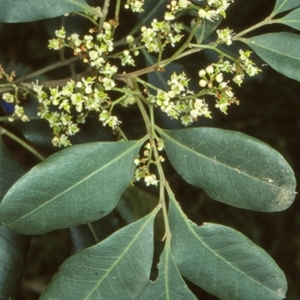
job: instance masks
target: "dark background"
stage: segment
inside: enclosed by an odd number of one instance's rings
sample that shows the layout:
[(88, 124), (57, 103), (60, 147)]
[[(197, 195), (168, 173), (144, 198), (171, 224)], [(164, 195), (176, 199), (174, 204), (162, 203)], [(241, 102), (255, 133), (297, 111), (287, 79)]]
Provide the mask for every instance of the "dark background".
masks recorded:
[[(267, 66), (262, 66), (262, 74), (252, 79), (247, 80), (242, 88), (236, 88), (235, 92), (240, 100), (240, 106), (230, 107), (227, 116), (214, 110), (213, 120), (209, 122), (200, 120), (198, 125), (210, 126), (240, 131), (264, 141), (280, 152), (285, 157), (292, 167), (299, 182), (300, 168), (300, 161), (299, 157), (300, 143), (299, 131), (300, 127), (300, 83), (279, 74)], [(297, 196), (293, 205), (285, 211), (271, 214), (254, 212), (238, 209), (213, 201), (197, 189), (183, 182), (170, 166), (166, 166), (170, 177), (170, 183), (181, 203), (183, 209), (193, 221), (199, 224), (203, 222), (213, 222), (233, 227), (242, 232), (271, 255), (287, 276), (289, 287), (287, 299), (292, 300), (300, 299), (300, 238), (299, 234), (300, 224), (299, 201)], [(22, 76), (54, 62), (58, 59), (58, 53), (46, 49), (50, 32), (59, 27), (60, 19), (54, 19), (20, 24), (0, 24), (0, 65), (9, 70), (16, 70), (18, 77)], [(71, 238), (68, 230), (63, 230), (32, 238), (19, 295), (19, 300), (29, 300), (38, 299), (39, 294), (57, 270), (60, 264), (70, 255), (71, 243)], [(265, 18), (272, 10), (275, 1), (265, 0), (258, 1), (236, 1), (229, 10), (227, 19), (222, 23), (222, 27), (228, 26), (238, 32)], [(191, 74), (196, 73), (195, 61), (199, 61), (205, 65), (210, 62), (210, 56), (207, 52), (197, 56), (187, 58), (182, 64), (187, 65)], [(199, 299), (217, 299), (202, 291), (197, 287), (189, 285)], [(292, 31), (287, 27), (279, 26), (261, 28), (256, 34), (273, 31)], [(64, 69), (47, 74), (47, 78), (64, 78)], [(102, 224), (104, 232), (110, 233), (112, 225), (104, 220)], [(132, 22), (118, 29), (120, 35), (133, 25), (134, 21), (130, 16)], [(20, 154), (27, 164), (31, 166), (35, 163), (30, 156)], [(174, 123), (168, 124), (162, 116), (160, 121), (164, 126), (179, 127)], [(113, 219), (119, 224), (118, 215), (113, 215)], [(258, 65), (263, 63), (257, 58)]]

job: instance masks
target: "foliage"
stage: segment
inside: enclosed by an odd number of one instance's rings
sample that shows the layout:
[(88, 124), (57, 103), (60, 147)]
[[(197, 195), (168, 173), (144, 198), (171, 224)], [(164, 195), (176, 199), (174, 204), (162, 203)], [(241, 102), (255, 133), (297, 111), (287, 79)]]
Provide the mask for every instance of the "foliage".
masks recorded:
[[(282, 155), (261, 141), (236, 131), (198, 126), (198, 119), (215, 117), (214, 107), (228, 115), (231, 106), (240, 102), (234, 92), (250, 77), (257, 76), (262, 72), (248, 47), (270, 66), (287, 77), (299, 81), (300, 55), (295, 49), (299, 48), (299, 15), (300, 5), (298, 0), (277, 0), (270, 15), (260, 22), (235, 34), (233, 29), (221, 27), (232, 0), (187, 1), (159, 1), (153, 7), (153, 1), (102, 1), (97, 8), (81, 0), (71, 0), (43, 2), (32, 0), (0, 3), (0, 22), (28, 22), (69, 14), (60, 18), (65, 25), (57, 28), (48, 44), (49, 49), (59, 52), (61, 60), (17, 79), (14, 71), (8, 72), (3, 65), (0, 70), (2, 80), (0, 89), (7, 114), (0, 118), (3, 138), (0, 142), (1, 244), (0, 260), (7, 272), (0, 277), (6, 289), (0, 290), (1, 299), (14, 298), (18, 279), (30, 235), (42, 234), (53, 230), (68, 228), (80, 239), (85, 235), (77, 226), (86, 224), (94, 238), (94, 245), (84, 245), (83, 249), (66, 260), (39, 299), (197, 299), (187, 285), (188, 280), (220, 299), (284, 299), (287, 289), (286, 276), (270, 256), (241, 233), (229, 227), (211, 223), (196, 226), (181, 208), (182, 201), (169, 183), (168, 160), (184, 181), (204, 191), (214, 200), (239, 208), (263, 212), (282, 211), (291, 205), (295, 197), (296, 180), (293, 171)], [(102, 240), (97, 236), (97, 221), (105, 217), (110, 218), (111, 211), (119, 211), (126, 225)], [(26, 149), (41, 161), (29, 170), (9, 151), (7, 139)], [(295, 32), (274, 32), (247, 37), (249, 33), (269, 24), (285, 24)], [(186, 57), (199, 57), (202, 52), (215, 53), (214, 60), (206, 65), (201, 61), (194, 63), (194, 71), (185, 65)], [(52, 78), (46, 73), (62, 67), (70, 74), (64, 77)], [(123, 23), (123, 14), (129, 14), (136, 23), (132, 28)], [(85, 32), (80, 31), (84, 20), (90, 24)], [(176, 120), (185, 129), (170, 124), (169, 119)], [(71, 25), (67, 21), (78, 16), (82, 17)], [(17, 137), (16, 130), (21, 132), (25, 138)]]

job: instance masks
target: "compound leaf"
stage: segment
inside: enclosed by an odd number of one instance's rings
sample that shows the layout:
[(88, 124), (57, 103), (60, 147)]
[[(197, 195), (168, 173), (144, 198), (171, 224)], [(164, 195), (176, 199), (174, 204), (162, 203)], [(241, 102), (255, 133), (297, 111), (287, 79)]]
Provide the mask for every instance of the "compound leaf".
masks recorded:
[(16, 0), (12, 1), (8, 0), (2, 0), (0, 3), (0, 22), (9, 23), (29, 22), (42, 19), (57, 17), (67, 13), (79, 11), (88, 11), (93, 14), (96, 14), (96, 11), (87, 4), (85, 0), (49, 0), (45, 1), (35, 0), (26, 1), (20, 0)]
[(60, 269), (41, 296), (40, 300), (106, 299), (116, 300), (123, 299), (138, 299), (148, 283), (149, 279), (153, 255), (153, 223), (156, 212), (153, 212), (142, 219), (116, 232), (99, 244), (84, 250), (74, 255), (64, 262)]
[(208, 292), (223, 300), (241, 299), (250, 300), (282, 300), (287, 290), (287, 283), (284, 274), (269, 255), (262, 249), (257, 246), (241, 233), (233, 229), (221, 225), (206, 223), (199, 227), (188, 219), (184, 214), (175, 200), (171, 198), (169, 212), (170, 228), (172, 233), (171, 244), (171, 248), (175, 262), (182, 275)]
[(253, 37), (246, 39), (239, 39), (245, 43), (259, 56), (268, 64), (277, 71), (282, 74), (290, 78), (300, 81), (300, 71), (299, 73), (300, 65), (300, 40), (299, 35), (292, 33), (282, 32), (277, 33), (269, 33)]
[(161, 136), (164, 141), (167, 155), (172, 165), (185, 181), (197, 187), (201, 188), (212, 198), (216, 200), (236, 207), (260, 211), (278, 211), (283, 210), (290, 206), (295, 197), (295, 188), (296, 184), (293, 171), (283, 157), (276, 151), (264, 143), (247, 135), (238, 132), (226, 130), (210, 128), (190, 128), (192, 129), (174, 130), (166, 130), (160, 131)]
[(137, 155), (141, 141), (135, 142), (102, 142), (79, 145), (61, 151), (51, 156), (46, 160), (35, 167), (17, 182), (8, 192), (0, 205), (0, 220), (4, 226), (22, 233), (31, 234), (37, 234), (56, 229), (65, 228), (94, 221), (107, 215), (116, 205), (121, 195), (130, 183), (135, 167), (133, 160)]

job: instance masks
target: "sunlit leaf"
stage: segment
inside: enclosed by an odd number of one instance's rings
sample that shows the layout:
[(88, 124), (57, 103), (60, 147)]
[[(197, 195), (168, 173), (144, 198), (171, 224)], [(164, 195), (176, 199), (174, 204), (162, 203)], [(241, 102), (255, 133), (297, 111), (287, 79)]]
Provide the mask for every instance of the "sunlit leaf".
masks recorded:
[(279, 23), (284, 24), (298, 30), (300, 30), (300, 8), (293, 10), (292, 12), (283, 17), (279, 19), (273, 20), (274, 23)]
[(94, 14), (97, 12), (93, 9), (87, 4), (85, 0), (46, 0), (48, 1), (32, 0), (28, 1), (18, 0), (10, 1), (12, 0), (2, 0), (0, 3), (0, 22), (9, 23), (29, 22), (42, 19), (57, 17), (67, 13), (79, 11), (88, 11)]
[(277, 0), (273, 11), (272, 14), (272, 16), (274, 16), (282, 12), (284, 12), (288, 10), (290, 10), (299, 6), (300, 6), (299, 0)]
[(277, 71), (282, 74), (290, 78), (300, 81), (300, 40), (299, 35), (291, 33), (283, 32), (277, 33), (271, 33), (265, 34), (258, 36), (252, 37), (248, 39), (241, 39), (241, 41), (245, 43), (259, 56), (268, 64)]
[(153, 282), (150, 282), (145, 292), (140, 300), (147, 300), (151, 299), (160, 300), (195, 300), (197, 299), (188, 288), (185, 283), (174, 261), (171, 251), (169, 243), (166, 243), (165, 248), (160, 258), (160, 262), (158, 266), (159, 270), (159, 274), (157, 279)]
[(165, 144), (166, 153), (171, 163), (178, 173), (189, 183), (204, 190), (210, 197), (218, 201), (237, 207), (260, 211), (279, 211), (285, 209), (290, 206), (295, 197), (295, 187), (296, 183), (293, 171), (283, 157), (276, 151), (264, 143), (247, 135), (238, 132), (211, 128), (190, 128), (192, 129), (174, 130), (165, 130), (160, 132)]
[(35, 167), (17, 182), (8, 192), (0, 205), (0, 220), (4, 226), (25, 234), (36, 234), (46, 232), (54, 229), (65, 228), (94, 221), (107, 215), (116, 205), (121, 195), (130, 183), (135, 167), (133, 160), (137, 155), (141, 141), (135, 142), (103, 142), (78, 145), (61, 151), (51, 156), (46, 160)]
[(57, 275), (53, 279), (40, 298), (40, 300), (56, 300), (61, 299), (65, 300), (84, 299), (108, 299), (112, 300), (127, 299), (138, 299), (148, 283), (149, 279), (153, 253), (153, 224), (155, 213), (151, 213), (142, 219), (116, 232), (101, 243), (90, 248), (86, 249), (71, 257), (62, 265)]
[(254, 300), (282, 300), (287, 290), (287, 283), (284, 274), (269, 255), (263, 250), (257, 246), (241, 233), (231, 228), (215, 224), (206, 223), (199, 227), (188, 219), (184, 214), (175, 200), (171, 198), (169, 212), (170, 228), (172, 233), (171, 248), (175, 262), (182, 275), (208, 292), (223, 300), (241, 299)]

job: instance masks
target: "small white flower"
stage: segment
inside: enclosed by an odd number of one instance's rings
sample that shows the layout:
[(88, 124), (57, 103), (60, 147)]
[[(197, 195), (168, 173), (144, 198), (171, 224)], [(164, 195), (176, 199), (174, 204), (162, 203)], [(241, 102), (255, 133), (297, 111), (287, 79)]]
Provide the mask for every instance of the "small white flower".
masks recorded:
[(13, 103), (14, 101), (14, 95), (10, 93), (4, 93), (2, 96), (3, 100), (9, 103)]
[(101, 80), (105, 89), (106, 90), (110, 90), (114, 88), (116, 84), (115, 83), (113, 79), (105, 77), (106, 78), (104, 78)]
[(227, 44), (227, 45), (231, 45), (232, 44), (232, 40), (233, 30), (227, 28), (227, 29), (218, 30), (216, 31), (218, 36), (219, 40)]
[(159, 181), (156, 179), (156, 175), (153, 174), (145, 176), (144, 180), (146, 184), (146, 186), (153, 185), (157, 186)]
[(221, 83), (222, 82), (224, 78), (223, 79), (223, 75), (224, 74), (221, 73), (217, 74), (217, 75), (215, 79), (218, 83)]
[(199, 82), (199, 84), (201, 87), (205, 87), (207, 85), (207, 81), (203, 79), (202, 78)]

